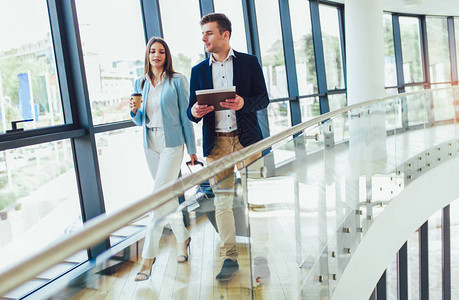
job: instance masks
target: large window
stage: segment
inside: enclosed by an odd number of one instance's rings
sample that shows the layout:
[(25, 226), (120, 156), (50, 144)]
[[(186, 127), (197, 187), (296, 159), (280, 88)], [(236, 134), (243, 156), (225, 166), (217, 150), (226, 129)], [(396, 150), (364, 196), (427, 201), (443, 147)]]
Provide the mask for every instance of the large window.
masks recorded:
[(18, 261), (31, 254), (45, 247), (58, 238), (70, 233), (81, 227), (82, 223), (70, 140), (64, 140), (0, 152), (0, 209), (1, 213), (0, 228), (0, 269)]
[(105, 1), (75, 0), (78, 16), (78, 21), (81, 38), (88, 90), (91, 103), (91, 108), (94, 124), (98, 124), (129, 119), (128, 96), (133, 92), (133, 81), (143, 73), (145, 50), (145, 42), (139, 1), (132, 0), (126, 1)]
[(324, 54), (326, 73), (327, 84), (328, 90), (341, 89), (345, 89), (343, 62), (341, 52), (342, 54), (338, 17), (338, 8), (325, 5), (320, 5), (319, 8), (320, 17)]
[[(407, 111), (409, 126), (417, 125), (426, 123), (428, 120), (426, 104), (430, 101), (428, 95), (423, 95), (405, 96), (408, 113)], [(405, 88), (406, 93), (423, 90), (425, 88), (422, 86), (410, 86)]]
[[(450, 231), (451, 241), (450, 239), (451, 245), (451, 253), (456, 253), (459, 249), (459, 239), (455, 238), (455, 237), (459, 236), (459, 198), (450, 203), (450, 216), (451, 216), (450, 220), (451, 224)], [(452, 295), (459, 295), (459, 255), (451, 255), (451, 283)]]
[(292, 26), (292, 33), (294, 44), (295, 61), (296, 65), (297, 79), (299, 91), (299, 95), (306, 95), (313, 94), (318, 92), (316, 72), (315, 59), (312, 35), (312, 30), (310, 18), (309, 3), (301, 0), (294, 0), (289, 2), (290, 11)]
[(450, 61), (448, 39), (447, 18), (429, 17), (426, 20), (427, 27), (428, 47), (430, 70), (430, 79), (432, 83), (445, 82), (451, 81)]
[[(161, 17), (164, 37), (170, 48), (173, 59), (173, 64), (175, 71), (179, 72), (185, 75), (189, 81), (192, 67), (205, 59), (205, 51), (202, 39), (202, 33), (200, 23), (200, 18), (199, 4), (198, 0), (189, 0), (185, 1), (179, 0), (159, 0), (161, 16), (174, 16), (173, 18)], [(202, 150), (202, 126), (203, 122), (193, 123), (195, 131), (197, 144), (199, 154)], [(180, 20), (179, 25), (177, 20)]]
[(406, 83), (422, 82), (423, 80), (422, 66), (420, 46), (419, 27), (419, 19), (414, 17), (400, 17), (400, 27), (402, 50), (403, 67), (405, 84)]
[(291, 127), (291, 117), (290, 106), (288, 101), (278, 101), (274, 102), (271, 102), (267, 109), (268, 117), (269, 124), (270, 134), (273, 135), (287, 129)]
[(392, 18), (391, 14), (383, 14), (384, 38), (384, 51), (385, 73), (385, 86), (396, 86), (397, 84), (396, 64), (395, 59), (395, 55), (393, 35)]
[(419, 232), (417, 231), (413, 233), (408, 241), (407, 247), (408, 255), (408, 295), (408, 299), (419, 299), (419, 279), (420, 275), (419, 270)]
[(153, 191), (153, 180), (148, 169), (147, 163), (145, 159), (142, 136), (142, 128), (138, 126), (127, 129), (102, 133), (96, 135), (96, 140), (98, 155), (106, 212), (110, 213), (125, 206), (140, 198), (149, 194)]
[[(433, 109), (435, 121), (450, 120), (455, 118), (455, 108), (453, 100), (453, 92), (450, 90), (442, 90), (436, 91), (431, 93), (431, 98), (433, 102), (434, 109)], [(441, 84), (435, 85), (435, 88), (443, 88), (450, 87), (449, 83), (445, 84)]]
[[(201, 28), (199, 23), (201, 19), (199, 9), (199, 4), (197, 0), (189, 0), (185, 1), (179, 0), (159, 0), (162, 23), (164, 37), (170, 48), (173, 58), (174, 69), (179, 72), (190, 78), (191, 68), (205, 58), (204, 53), (204, 48), (202, 40)], [(172, 17), (165, 17), (167, 16), (174, 16)]]
[(276, 0), (255, 0), (258, 29), (261, 51), (263, 71), (270, 99), (288, 97), (287, 81), (282, 38), (278, 1)]
[(224, 13), (230, 20), (232, 24), (232, 33), (230, 41), (230, 45), (234, 50), (247, 53), (247, 44), (245, 24), (244, 22), (242, 6), (242, 2), (240, 1), (214, 0), (214, 6), (215, 12)]
[(437, 276), (442, 273), (442, 263), (441, 265), (442, 258), (442, 208), (433, 215), (428, 219), (428, 259), (429, 281), (429, 299), (442, 299), (442, 282), (443, 276)]
[(0, 3), (0, 118), (0, 134), (12, 129), (11, 121), (32, 120), (17, 126), (28, 129), (32, 129), (57, 125), (64, 123), (58, 81), (56, 75), (56, 68), (49, 22), (47, 6), (45, 1), (23, 0), (20, 8), (16, 2), (4, 1)]
[(303, 122), (314, 118), (320, 115), (320, 108), (319, 97), (308, 97), (310, 98), (300, 99), (300, 101), (301, 117)]
[[(459, 62), (459, 18), (454, 18), (455, 37), (456, 47), (456, 52), (457, 62)], [(459, 66), (458, 68), (458, 77), (459, 75)], [(459, 65), (459, 63), (457, 64)]]
[(329, 103), (329, 107), (330, 111), (333, 111), (341, 108), (345, 106), (346, 106), (346, 94), (332, 94), (328, 96)]

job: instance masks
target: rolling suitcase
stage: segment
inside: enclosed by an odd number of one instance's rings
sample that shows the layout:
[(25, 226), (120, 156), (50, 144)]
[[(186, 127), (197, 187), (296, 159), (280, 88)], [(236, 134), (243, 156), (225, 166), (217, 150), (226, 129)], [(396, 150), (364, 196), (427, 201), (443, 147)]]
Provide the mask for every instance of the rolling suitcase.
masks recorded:
[[(191, 206), (191, 210), (195, 211), (197, 219), (205, 214), (217, 232), (218, 232), (215, 216), (215, 211), (214, 200), (215, 196), (208, 180), (206, 181), (197, 186), (196, 191), (194, 196), (197, 204)], [(235, 195), (233, 202), (233, 213), (235, 221), (236, 233), (237, 236), (248, 236), (248, 232), (246, 208), (242, 195), (238, 196)], [(193, 173), (191, 166), (191, 161), (187, 161), (186, 164), (190, 172)], [(235, 178), (235, 186), (241, 183), (241, 178)], [(204, 168), (204, 163), (197, 161), (194, 163)]]

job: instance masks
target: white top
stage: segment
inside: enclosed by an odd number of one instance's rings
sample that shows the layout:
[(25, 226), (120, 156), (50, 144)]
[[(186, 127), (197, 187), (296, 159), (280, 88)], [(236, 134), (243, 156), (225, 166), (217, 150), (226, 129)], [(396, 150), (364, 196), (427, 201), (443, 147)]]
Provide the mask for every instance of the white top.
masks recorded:
[(160, 104), (161, 100), (161, 92), (164, 78), (154, 87), (151, 83), (147, 99), (146, 108), (146, 112), (147, 122), (146, 126), (149, 128), (157, 127), (158, 129), (163, 127), (162, 121), (162, 117)]
[[(233, 57), (235, 57), (234, 53), (231, 47), (227, 57), (223, 62), (216, 62), (211, 54), (209, 62), (212, 68), (212, 72), (213, 88), (216, 89), (228, 88), (233, 86)], [(215, 126), (216, 132), (229, 132), (233, 131), (237, 129), (236, 114), (235, 110), (223, 110), (215, 112), (216, 122)]]

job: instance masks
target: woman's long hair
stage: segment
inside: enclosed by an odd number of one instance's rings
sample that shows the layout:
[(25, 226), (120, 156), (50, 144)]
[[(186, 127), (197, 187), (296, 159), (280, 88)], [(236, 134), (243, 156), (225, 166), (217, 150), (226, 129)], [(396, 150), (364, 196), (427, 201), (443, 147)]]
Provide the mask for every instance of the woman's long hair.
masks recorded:
[[(162, 73), (165, 73), (169, 80), (169, 82), (172, 78), (173, 74), (175, 74), (176, 73), (173, 68), (172, 62), (172, 58), (170, 50), (165, 40), (159, 37), (152, 37), (148, 42), (146, 47), (144, 67), (144, 75), (149, 75), (150, 80), (155, 80), (153, 73), (151, 69), (150, 58), (149, 60), (150, 49), (153, 44), (157, 42), (163, 45), (165, 52), (166, 56), (166, 60), (164, 64), (164, 68)], [(145, 82), (145, 78), (144, 78), (141, 85), (143, 89), (143, 87)]]

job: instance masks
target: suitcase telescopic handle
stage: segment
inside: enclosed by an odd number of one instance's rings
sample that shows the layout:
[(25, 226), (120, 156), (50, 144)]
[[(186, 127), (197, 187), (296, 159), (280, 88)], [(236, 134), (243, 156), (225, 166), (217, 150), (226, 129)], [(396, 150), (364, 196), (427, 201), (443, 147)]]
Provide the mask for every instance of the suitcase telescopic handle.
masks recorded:
[[(194, 164), (196, 165), (197, 164), (202, 166), (203, 167), (204, 167), (204, 163), (200, 161), (195, 161)], [(186, 164), (188, 166), (192, 164), (192, 162), (191, 161), (187, 161)]]

